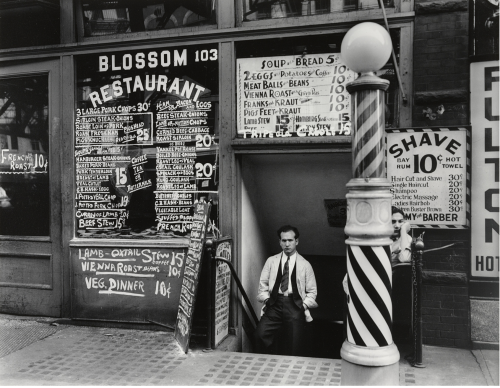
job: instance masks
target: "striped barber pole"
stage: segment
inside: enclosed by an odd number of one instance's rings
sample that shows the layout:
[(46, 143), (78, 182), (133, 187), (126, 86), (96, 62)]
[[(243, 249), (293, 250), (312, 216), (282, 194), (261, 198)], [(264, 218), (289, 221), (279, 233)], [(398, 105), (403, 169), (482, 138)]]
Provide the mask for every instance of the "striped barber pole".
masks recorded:
[(347, 245), (348, 286), (350, 302), (348, 303), (347, 324), (347, 340), (351, 343), (359, 346), (372, 347), (380, 347), (392, 345), (392, 302), (391, 298), (392, 282), (392, 275), (390, 261), (390, 246), (363, 246)]
[(352, 172), (354, 178), (368, 178), (381, 177), (385, 176), (384, 147), (385, 142), (384, 133), (385, 119), (384, 90), (360, 90), (353, 95), (354, 99), (352, 109), (353, 123), (356, 127), (353, 133), (352, 143), (353, 145), (353, 155)]

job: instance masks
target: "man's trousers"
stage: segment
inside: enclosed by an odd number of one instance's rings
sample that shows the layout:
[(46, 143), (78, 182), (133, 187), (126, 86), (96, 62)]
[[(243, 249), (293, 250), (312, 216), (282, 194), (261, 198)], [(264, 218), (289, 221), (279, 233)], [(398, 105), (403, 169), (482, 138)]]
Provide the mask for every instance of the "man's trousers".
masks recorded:
[(279, 354), (298, 356), (303, 355), (305, 327), (306, 324), (303, 307), (299, 308), (294, 301), (292, 296), (284, 296), (279, 294), (274, 304), (268, 307), (261, 319), (254, 334), (255, 349), (257, 353), (269, 354), (276, 343), (278, 338), (280, 338), (279, 345), (280, 349), (276, 349)]

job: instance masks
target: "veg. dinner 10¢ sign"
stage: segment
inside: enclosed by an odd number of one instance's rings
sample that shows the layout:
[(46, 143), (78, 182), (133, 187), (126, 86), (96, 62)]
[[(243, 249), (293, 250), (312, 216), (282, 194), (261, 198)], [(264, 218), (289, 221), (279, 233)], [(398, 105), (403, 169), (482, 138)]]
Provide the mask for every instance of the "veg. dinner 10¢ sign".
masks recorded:
[(467, 127), (451, 127), (449, 128), (428, 128), (387, 130), (387, 172), (388, 178), (392, 184), (393, 205), (404, 211), (407, 219), (416, 227), (467, 228), (470, 224), (470, 133)]

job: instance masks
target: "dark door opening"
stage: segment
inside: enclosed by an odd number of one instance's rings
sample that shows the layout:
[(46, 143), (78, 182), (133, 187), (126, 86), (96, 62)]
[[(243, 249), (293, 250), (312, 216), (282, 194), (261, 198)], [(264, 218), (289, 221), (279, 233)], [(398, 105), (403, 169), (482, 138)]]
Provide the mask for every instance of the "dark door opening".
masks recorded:
[[(342, 280), (346, 272), (344, 227), (333, 227), (328, 224), (325, 200), (344, 199), (346, 192), (346, 184), (351, 177), (351, 153), (329, 153), (301, 153), (245, 155), (241, 157), (241, 230), (240, 240), (243, 283), (255, 310), (259, 316), (261, 306), (256, 299), (259, 277), (266, 258), (281, 251), (275, 231), (282, 225), (290, 224), (299, 228), (300, 234), (298, 252), (310, 262), (314, 270), (318, 288), (318, 308), (311, 310), (313, 322), (309, 323), (307, 356), (313, 357), (340, 358), (340, 350), (343, 340), (344, 293), (342, 287)], [(244, 351), (249, 351), (249, 340), (247, 347)]]

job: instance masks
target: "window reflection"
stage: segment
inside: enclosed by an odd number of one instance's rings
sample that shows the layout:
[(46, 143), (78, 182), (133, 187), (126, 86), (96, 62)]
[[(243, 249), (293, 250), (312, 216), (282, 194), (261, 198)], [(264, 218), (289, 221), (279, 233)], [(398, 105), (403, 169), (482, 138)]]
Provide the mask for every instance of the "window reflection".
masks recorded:
[(4, 235), (25, 236), (48, 236), (50, 223), (49, 180), (49, 143), (48, 120), (48, 81), (46, 76), (27, 77), (0, 79), (0, 234)]
[(189, 235), (193, 216), (193, 205), (198, 201), (212, 201), (211, 224), (218, 224), (218, 52), (216, 44), (156, 50), (118, 52), (106, 55), (89, 55), (80, 57), (77, 62), (78, 92), (75, 127), (75, 155), (76, 199), (75, 204), (76, 236), (86, 238), (143, 238), (158, 239)]
[[(243, 0), (244, 14), (244, 20), (246, 21), (273, 18), (281, 18), (302, 16), (324, 14), (336, 12), (346, 12), (367, 9), (375, 9), (379, 8), (378, 0)], [(394, 7), (394, 0), (384, 0), (384, 7)]]
[(168, 1), (150, 0), (141, 1), (119, 0), (110, 1), (102, 0), (86, 0), (82, 1), (84, 25), (84, 36), (88, 37), (124, 33), (159, 30), (210, 24), (215, 24), (215, 0), (172, 0)]

